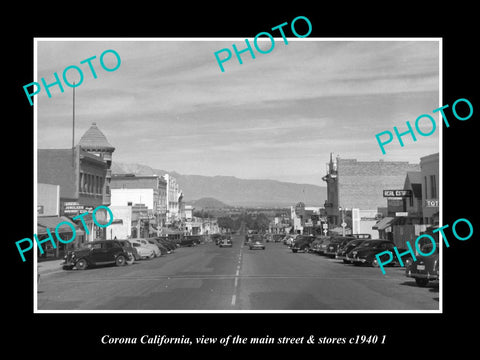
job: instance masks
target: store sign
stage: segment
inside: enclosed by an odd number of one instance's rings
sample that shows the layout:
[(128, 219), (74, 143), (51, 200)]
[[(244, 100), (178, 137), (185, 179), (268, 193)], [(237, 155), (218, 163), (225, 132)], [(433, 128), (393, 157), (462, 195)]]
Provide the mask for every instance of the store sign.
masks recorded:
[(396, 212), (395, 215), (397, 217), (406, 217), (408, 216), (408, 212)]
[(383, 190), (383, 197), (411, 197), (412, 195), (412, 191), (410, 190)]
[(67, 214), (74, 214), (87, 211), (88, 212), (92, 212), (94, 208), (93, 206), (83, 205), (77, 204), (79, 203), (74, 204), (70, 203), (65, 203), (64, 206), (64, 213)]
[(439, 200), (437, 199), (426, 199), (425, 202), (425, 207), (439, 207)]

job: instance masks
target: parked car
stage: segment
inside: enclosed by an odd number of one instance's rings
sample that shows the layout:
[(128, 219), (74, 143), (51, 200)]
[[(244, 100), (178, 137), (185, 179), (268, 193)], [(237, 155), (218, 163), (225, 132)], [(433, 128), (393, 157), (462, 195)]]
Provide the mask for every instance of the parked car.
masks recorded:
[(155, 258), (161, 256), (161, 252), (157, 245), (150, 243), (147, 239), (141, 238), (136, 238), (134, 239), (130, 239), (131, 242), (136, 243), (134, 242), (139, 243), (153, 250)]
[(232, 247), (232, 240), (228, 238), (224, 238), (226, 239), (222, 239), (220, 243), (219, 242), (219, 247)]
[(313, 252), (318, 254), (320, 247), (322, 243), (325, 239), (327, 237), (323, 236), (316, 236), (314, 240), (310, 245), (310, 252)]
[(180, 246), (189, 247), (191, 247), (200, 244), (201, 240), (201, 236), (197, 235), (186, 235), (188, 236), (184, 236), (180, 241)]
[(346, 237), (340, 236), (335, 236), (337, 237), (332, 237), (324, 252), (324, 255), (334, 258), (338, 249), (338, 248), (343, 246), (352, 240), (354, 238), (351, 236), (344, 236)]
[(156, 240), (166, 248), (167, 248), (168, 252), (169, 253), (174, 252), (177, 247), (177, 246), (174, 242), (169, 240), (165, 238), (159, 237), (155, 237)]
[(159, 248), (161, 255), (165, 255), (169, 253), (169, 250), (164, 246), (159, 241), (154, 238), (150, 238), (146, 239), (149, 243), (155, 245)]
[(67, 252), (64, 258), (63, 269), (68, 270), (75, 267), (79, 270), (85, 270), (87, 267), (108, 264), (114, 264), (118, 266), (124, 266), (129, 258), (129, 255), (126, 250), (118, 240), (100, 240), (98, 241), (88, 242), (78, 249)]
[[(418, 286), (426, 286), (430, 280), (431, 281), (439, 280), (439, 258), (438, 243), (436, 246), (434, 253), (428, 256), (416, 255), (416, 262), (411, 259), (407, 259), (405, 263), (406, 267), (406, 276), (409, 277), (414, 278)], [(427, 243), (420, 248), (421, 252), (425, 254), (431, 253), (433, 249), (433, 243)]]
[(272, 234), (272, 242), (281, 242), (284, 237), (284, 234)]
[(154, 251), (150, 248), (140, 243), (134, 242), (132, 242), (132, 246), (136, 249), (141, 259), (153, 259), (155, 256)]
[(249, 243), (249, 248), (250, 250), (257, 249), (261, 249), (265, 250), (265, 243), (264, 243), (262, 235), (256, 234), (252, 236)]
[(348, 242), (337, 250), (335, 258), (339, 260), (343, 260), (344, 263), (353, 263), (349, 260), (348, 260), (346, 255), (352, 250), (356, 247), (358, 246), (366, 240), (362, 239), (353, 239)]
[[(375, 255), (381, 252), (386, 251), (395, 251), (392, 249), (396, 246), (393, 241), (381, 239), (370, 239), (364, 241), (358, 246), (353, 249), (346, 255), (346, 259), (352, 261), (356, 265), (367, 264), (375, 267), (379, 267), (378, 261)], [(393, 266), (397, 263), (393, 260), (388, 265)]]
[(324, 235), (323, 240), (317, 248), (317, 250), (316, 252), (320, 255), (324, 255), (327, 248), (331, 241), (332, 237), (333, 236), (325, 236)]
[(302, 251), (306, 252), (310, 250), (310, 244), (316, 239), (312, 236), (302, 235), (296, 237), (295, 241), (291, 248), (294, 253), (299, 252), (297, 251)]
[(131, 258), (128, 261), (127, 259), (127, 264), (131, 264), (136, 260), (140, 260), (141, 258), (136, 248), (132, 246), (132, 243), (128, 240), (118, 240), (126, 250), (128, 254), (129, 254)]

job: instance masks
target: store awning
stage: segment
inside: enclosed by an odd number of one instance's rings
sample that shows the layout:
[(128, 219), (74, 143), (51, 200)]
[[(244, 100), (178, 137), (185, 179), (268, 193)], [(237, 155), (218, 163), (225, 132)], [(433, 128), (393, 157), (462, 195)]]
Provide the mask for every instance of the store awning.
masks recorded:
[[(47, 228), (52, 233), (54, 232), (58, 224), (65, 222), (71, 224), (75, 229), (77, 235), (83, 235), (84, 231), (77, 225), (71, 220), (67, 217), (63, 216), (48, 216), (44, 217), (37, 217), (37, 235), (41, 235), (48, 234), (46, 230)], [(67, 233), (71, 233), (71, 226), (63, 225), (58, 228), (58, 234)]]
[(372, 229), (377, 230), (384, 230), (390, 226), (392, 225), (395, 220), (395, 218), (393, 217), (386, 217), (378, 221), (373, 227), (372, 225)]

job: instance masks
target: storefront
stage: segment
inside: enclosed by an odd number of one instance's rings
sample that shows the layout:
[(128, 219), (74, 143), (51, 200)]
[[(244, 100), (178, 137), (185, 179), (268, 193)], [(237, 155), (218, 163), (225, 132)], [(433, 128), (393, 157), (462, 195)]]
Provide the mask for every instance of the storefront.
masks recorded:
[[(81, 225), (79, 226), (69, 218), (64, 216), (46, 216), (44, 217), (39, 217), (37, 221), (37, 231), (36, 233), (39, 241), (46, 239), (50, 236), (48, 232), (49, 231), (55, 243), (55, 247), (52, 243), (52, 241), (48, 241), (42, 244), (43, 254), (41, 253), (39, 248), (37, 246), (38, 255), (38, 259), (57, 258), (61, 258), (65, 255), (66, 251), (77, 248), (84, 242), (85, 234)], [(57, 228), (60, 223), (68, 223), (71, 225), (62, 225)], [(75, 230), (75, 239), (71, 240), (74, 235), (72, 229), (73, 227)], [(58, 238), (64, 240), (67, 244), (61, 242)]]

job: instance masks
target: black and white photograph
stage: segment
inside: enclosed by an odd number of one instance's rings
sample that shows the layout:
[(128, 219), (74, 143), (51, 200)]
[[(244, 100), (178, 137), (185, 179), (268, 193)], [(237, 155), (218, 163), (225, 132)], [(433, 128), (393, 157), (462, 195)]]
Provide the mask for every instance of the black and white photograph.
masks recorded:
[(252, 39), (38, 39), (36, 45), (38, 95), (36, 100), (37, 159), (37, 237), (43, 245), (37, 249), (37, 311), (301, 311), (441, 311), (441, 245), (434, 230), (439, 224), (441, 195), (439, 114), (432, 111), (441, 107), (441, 39), (368, 39), (273, 38), (265, 37)]

